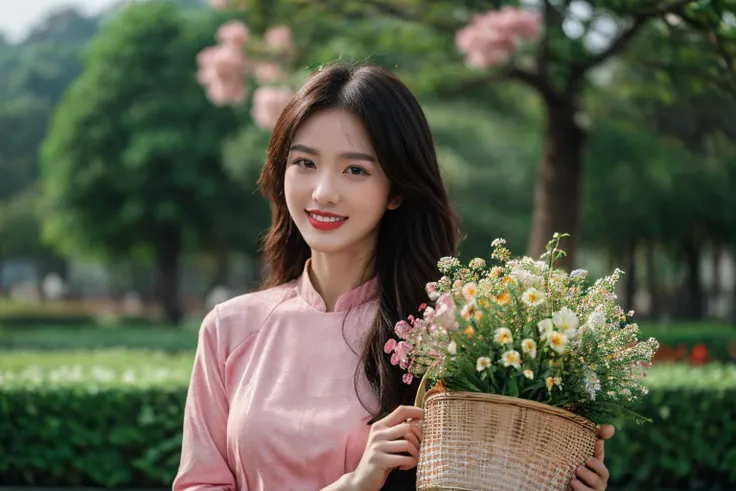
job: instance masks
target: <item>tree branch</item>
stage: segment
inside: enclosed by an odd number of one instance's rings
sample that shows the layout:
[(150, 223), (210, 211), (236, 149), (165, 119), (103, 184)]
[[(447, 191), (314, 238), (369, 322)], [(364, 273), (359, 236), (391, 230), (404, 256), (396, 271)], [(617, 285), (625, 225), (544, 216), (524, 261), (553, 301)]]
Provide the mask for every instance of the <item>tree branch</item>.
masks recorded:
[(551, 4), (550, 0), (544, 0), (543, 11), (544, 27), (544, 32), (539, 44), (537, 54), (537, 70), (540, 75), (548, 78), (549, 72), (549, 64), (553, 57), (551, 49), (551, 37), (553, 30), (558, 30), (561, 26), (562, 17), (559, 11)]
[(617, 54), (623, 51), (645, 25), (652, 19), (680, 9), (688, 4), (693, 2), (693, 0), (678, 0), (665, 7), (662, 7), (640, 12), (635, 15), (633, 24), (627, 29), (622, 30), (619, 35), (611, 44), (608, 48), (599, 53), (577, 62), (572, 63), (565, 92), (569, 94), (574, 93), (579, 86), (580, 82), (588, 70), (602, 63)]
[(545, 78), (538, 74), (524, 70), (512, 64), (504, 70), (489, 74), (485, 74), (472, 79), (464, 80), (450, 86), (438, 90), (434, 93), (441, 98), (455, 95), (474, 90), (494, 83), (514, 81), (519, 82), (537, 91), (547, 100), (551, 100), (556, 99), (557, 95), (551, 85), (546, 82)]

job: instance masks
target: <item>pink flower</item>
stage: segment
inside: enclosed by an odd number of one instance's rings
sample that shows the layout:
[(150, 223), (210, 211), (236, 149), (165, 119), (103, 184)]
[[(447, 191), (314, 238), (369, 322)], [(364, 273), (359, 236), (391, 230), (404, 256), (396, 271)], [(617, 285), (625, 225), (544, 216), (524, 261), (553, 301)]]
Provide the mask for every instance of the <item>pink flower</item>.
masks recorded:
[(408, 359), (409, 354), (412, 348), (412, 345), (405, 341), (400, 341), (395, 348), (395, 352), (398, 356), (400, 362), (408, 364), (409, 360)]
[(241, 48), (249, 38), (249, 31), (244, 23), (236, 20), (233, 20), (220, 26), (216, 34), (216, 39), (224, 44), (232, 44)]
[(228, 0), (209, 0), (210, 6), (216, 9), (223, 9), (227, 6), (228, 2)]
[(292, 42), (292, 34), (290, 28), (286, 26), (275, 26), (267, 29), (264, 35), (264, 41), (267, 46), (272, 49), (279, 52), (286, 51), (291, 48)]
[(393, 365), (398, 365), (400, 361), (399, 358), (398, 354), (395, 352), (391, 355), (390, 362)]
[(519, 41), (534, 41), (538, 39), (540, 32), (540, 19), (537, 13), (508, 6), (496, 11), (490, 11), (484, 14), (476, 15), (470, 23), (457, 32), (455, 40), (458, 50), (465, 55), (467, 64), (477, 68), (487, 68), (505, 63), (516, 48)]
[(292, 92), (289, 88), (283, 87), (263, 86), (256, 89), (253, 95), (253, 105), (251, 115), (256, 123), (263, 128), (269, 130), (273, 129), (281, 113), (292, 97)]
[(446, 328), (453, 328), (457, 326), (456, 315), (456, 308), (454, 300), (450, 294), (443, 294), (438, 298), (435, 309), (433, 321), (439, 325)]
[(399, 338), (403, 339), (407, 339), (409, 335), (413, 328), (405, 321), (401, 320), (394, 326), (394, 331)]
[(403, 382), (408, 385), (412, 383), (413, 379), (413, 375), (409, 373), (405, 374), (404, 374), (402, 378)]
[(277, 82), (282, 79), (283, 73), (279, 64), (275, 62), (265, 62), (261, 63), (258, 63), (255, 67), (254, 75), (257, 81), (262, 84), (265, 84)]
[(384, 348), (384, 352), (387, 354), (391, 353), (396, 348), (397, 344), (396, 340), (393, 338), (391, 338), (385, 343)]
[(206, 48), (197, 55), (198, 70), (197, 79), (206, 89), (208, 97), (216, 104), (220, 105), (241, 102), (245, 96), (245, 89), (243, 83), (243, 75), (246, 68), (246, 61), (245, 56), (241, 49), (233, 45), (223, 44)]

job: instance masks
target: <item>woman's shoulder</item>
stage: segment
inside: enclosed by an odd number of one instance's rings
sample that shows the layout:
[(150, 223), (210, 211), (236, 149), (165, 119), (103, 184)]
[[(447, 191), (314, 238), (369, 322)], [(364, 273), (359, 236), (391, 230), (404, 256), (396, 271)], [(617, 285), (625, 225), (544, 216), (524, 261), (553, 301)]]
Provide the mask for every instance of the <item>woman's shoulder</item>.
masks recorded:
[(267, 289), (251, 292), (234, 297), (217, 305), (206, 315), (201, 328), (201, 333), (210, 337), (218, 346), (223, 347), (226, 355), (260, 330), (276, 307), (296, 294), (293, 281), (282, 285)]

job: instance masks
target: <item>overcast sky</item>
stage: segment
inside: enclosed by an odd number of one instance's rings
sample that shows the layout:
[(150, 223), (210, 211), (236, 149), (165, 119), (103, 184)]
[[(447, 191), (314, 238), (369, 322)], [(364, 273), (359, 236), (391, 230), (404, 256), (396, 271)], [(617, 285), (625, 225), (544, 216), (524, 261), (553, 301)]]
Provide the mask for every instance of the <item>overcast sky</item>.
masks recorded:
[(0, 29), (11, 41), (16, 41), (23, 37), (32, 26), (40, 22), (48, 13), (66, 6), (75, 5), (80, 7), (85, 13), (94, 14), (104, 10), (119, 0), (0, 0)]

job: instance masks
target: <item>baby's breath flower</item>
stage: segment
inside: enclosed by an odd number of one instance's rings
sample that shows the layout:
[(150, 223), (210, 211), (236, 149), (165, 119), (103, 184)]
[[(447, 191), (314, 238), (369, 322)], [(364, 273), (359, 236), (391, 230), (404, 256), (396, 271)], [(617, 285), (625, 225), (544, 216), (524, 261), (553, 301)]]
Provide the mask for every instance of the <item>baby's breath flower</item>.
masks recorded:
[(474, 270), (479, 271), (483, 270), (486, 266), (486, 262), (484, 259), (480, 258), (473, 258), (469, 263), (469, 267)]
[(460, 266), (460, 261), (456, 257), (444, 257), (439, 260), (438, 264), (438, 268), (442, 274), (449, 274), (455, 269)]

